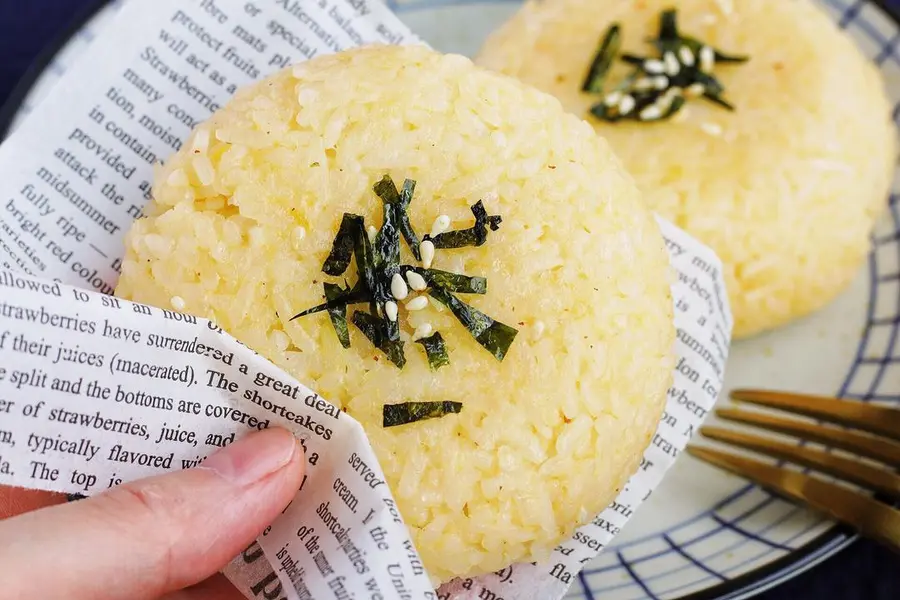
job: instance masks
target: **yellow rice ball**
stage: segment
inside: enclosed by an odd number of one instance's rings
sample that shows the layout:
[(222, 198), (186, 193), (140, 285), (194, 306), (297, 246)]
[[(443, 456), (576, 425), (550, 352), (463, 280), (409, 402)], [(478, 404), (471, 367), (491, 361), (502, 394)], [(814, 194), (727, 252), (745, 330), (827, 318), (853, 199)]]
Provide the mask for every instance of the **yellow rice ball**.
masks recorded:
[[(316, 59), (281, 72), (241, 92), (197, 131), (159, 172), (147, 218), (136, 222), (127, 239), (127, 252), (117, 293), (126, 298), (185, 311), (209, 318), (363, 423), (427, 569), (436, 581), (494, 571), (515, 562), (538, 560), (609, 504), (634, 470), (658, 423), (673, 369), (674, 330), (668, 259), (659, 229), (618, 160), (587, 124), (564, 112), (557, 100), (513, 80), (475, 68), (467, 58), (441, 55), (421, 47), (370, 47)], [(483, 246), (437, 251), (434, 268), (487, 277), (488, 293), (460, 298), (520, 332), (502, 363), (478, 344), (447, 309), (408, 310), (399, 302), (403, 340), (427, 322), (444, 336), (451, 364), (432, 372), (420, 344), (405, 343), (407, 364), (400, 370), (350, 325), (351, 349), (342, 348), (325, 312), (291, 321), (293, 315), (323, 300), (323, 268), (344, 213), (356, 213), (380, 228), (383, 205), (371, 188), (387, 173), (399, 186), (406, 177), (417, 181), (409, 218), (421, 237), (441, 214), (449, 216), (455, 230), (473, 223), (469, 206), (480, 200), (504, 221)], [(458, 401), (461, 413), (398, 427), (382, 427), (382, 406), (405, 401)], [(414, 261), (404, 244), (404, 262)]]
[[(635, 178), (649, 206), (713, 248), (725, 264), (724, 274), (735, 319), (735, 337), (743, 337), (780, 325), (822, 307), (850, 283), (868, 251), (870, 230), (886, 202), (894, 167), (896, 130), (890, 119), (890, 105), (878, 72), (833, 21), (808, 0), (532, 0), (488, 39), (476, 63), (510, 75), (558, 97), (566, 109), (589, 120), (609, 143)], [(608, 124), (589, 116), (588, 109), (603, 98), (579, 91), (603, 34), (612, 23), (620, 23), (624, 53), (659, 56), (645, 40), (657, 36), (660, 12), (676, 8), (679, 30), (725, 52), (750, 56), (749, 62), (738, 65), (716, 64), (712, 72), (725, 86), (725, 97), (737, 107), (732, 113), (702, 99), (688, 100), (688, 109), (671, 121), (653, 124), (630, 121)], [(607, 91), (632, 70), (621, 63), (607, 76)]]

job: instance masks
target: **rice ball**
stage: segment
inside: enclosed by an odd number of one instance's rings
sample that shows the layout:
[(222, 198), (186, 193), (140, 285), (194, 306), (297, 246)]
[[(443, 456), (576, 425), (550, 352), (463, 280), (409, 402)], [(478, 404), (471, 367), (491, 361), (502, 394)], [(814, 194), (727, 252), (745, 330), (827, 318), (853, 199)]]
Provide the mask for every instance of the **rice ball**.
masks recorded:
[[(620, 163), (586, 123), (564, 112), (557, 100), (513, 80), (475, 68), (467, 58), (441, 55), (421, 47), (370, 47), (314, 59), (243, 90), (198, 130), (158, 173), (151, 205), (129, 234), (118, 294), (128, 299), (182, 310), (210, 319), (357, 419), (365, 428), (428, 572), (438, 581), (497, 570), (515, 562), (539, 560), (609, 504), (638, 465), (658, 423), (673, 370), (674, 329), (668, 257), (658, 227)], [(421, 237), (436, 223), (457, 230), (472, 226), (471, 204), (478, 202), (503, 221), (482, 246), (436, 251), (432, 268), (487, 278), (487, 294), (460, 296), (461, 300), (519, 331), (504, 360), (494, 358), (449, 311), (436, 302), (414, 311), (409, 305), (419, 292), (407, 286), (408, 297), (396, 302), (407, 364), (398, 369), (351, 324), (349, 349), (342, 346), (326, 312), (291, 320), (291, 316), (323, 301), (324, 264), (345, 212), (359, 215), (376, 228), (382, 226), (382, 203), (372, 190), (384, 175), (417, 181), (408, 215)], [(382, 406), (407, 401), (449, 401), (463, 404), (460, 413), (396, 427), (383, 428)], [(443, 335), (450, 364), (434, 371), (413, 335), (426, 324)], [(404, 244), (402, 261), (417, 264)]]
[[(896, 158), (895, 129), (890, 117), (890, 106), (879, 73), (832, 20), (809, 0), (532, 0), (488, 39), (476, 63), (510, 75), (558, 97), (566, 109), (588, 120), (607, 141), (635, 178), (649, 206), (714, 249), (725, 264), (724, 274), (735, 319), (734, 336), (743, 337), (780, 325), (822, 307), (850, 283), (866, 255), (874, 221), (885, 206)], [(704, 99), (691, 99), (675, 118), (661, 122), (601, 122), (587, 111), (603, 97), (580, 90), (604, 32), (613, 23), (621, 24), (622, 53), (659, 56), (646, 40), (657, 36), (661, 11), (676, 8), (679, 31), (730, 54), (750, 56), (744, 64), (716, 64), (712, 72), (725, 87), (724, 97), (737, 107), (732, 113)], [(607, 91), (632, 70), (621, 61), (607, 76)]]

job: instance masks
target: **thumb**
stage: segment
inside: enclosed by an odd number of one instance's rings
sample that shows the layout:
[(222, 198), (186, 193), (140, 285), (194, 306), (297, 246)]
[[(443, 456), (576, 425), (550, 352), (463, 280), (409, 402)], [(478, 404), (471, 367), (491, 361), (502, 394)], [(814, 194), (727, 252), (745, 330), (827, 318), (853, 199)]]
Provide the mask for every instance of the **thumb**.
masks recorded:
[(30, 598), (38, 590), (41, 597), (100, 600), (152, 598), (199, 582), (220, 570), (231, 558), (247, 547), (293, 498), (301, 483), (304, 466), (301, 447), (287, 430), (273, 429), (249, 435), (210, 456), (198, 468), (167, 474), (120, 486), (90, 499), (32, 512), (0, 523), (0, 587), (4, 598)]

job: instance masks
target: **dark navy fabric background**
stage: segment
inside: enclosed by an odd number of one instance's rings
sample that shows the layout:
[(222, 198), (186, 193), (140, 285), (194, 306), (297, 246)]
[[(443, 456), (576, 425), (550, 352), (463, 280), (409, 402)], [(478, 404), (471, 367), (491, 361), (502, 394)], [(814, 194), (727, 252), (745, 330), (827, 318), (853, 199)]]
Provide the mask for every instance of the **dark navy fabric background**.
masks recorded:
[[(767, 600), (900, 600), (900, 558), (868, 542), (858, 542), (832, 559), (772, 591), (758, 597)], [(0, 105), (4, 104), (18, 82), (45, 48), (54, 43), (91, 5), (96, 4), (96, 0), (0, 0)], [(900, 9), (900, 0), (889, 0), (889, 3)]]

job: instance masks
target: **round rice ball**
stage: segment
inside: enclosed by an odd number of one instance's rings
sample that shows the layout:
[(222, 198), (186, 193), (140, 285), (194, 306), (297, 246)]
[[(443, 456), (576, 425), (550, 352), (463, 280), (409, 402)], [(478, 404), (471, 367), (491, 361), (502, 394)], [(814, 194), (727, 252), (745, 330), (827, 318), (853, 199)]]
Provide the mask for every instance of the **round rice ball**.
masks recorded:
[[(634, 177), (650, 207), (713, 248), (726, 265), (725, 276), (735, 320), (734, 336), (742, 337), (775, 327), (822, 307), (850, 283), (866, 254), (872, 224), (885, 206), (894, 167), (896, 130), (890, 120), (890, 107), (878, 72), (833, 21), (808, 0), (549, 0), (527, 2), (517, 14), (489, 38), (476, 63), (518, 78), (559, 98), (566, 109), (587, 119), (612, 147)], [(737, 107), (732, 113), (703, 99), (688, 100), (686, 112), (669, 121), (651, 124), (626, 121), (609, 125), (589, 115), (588, 108), (602, 99), (579, 91), (606, 27), (617, 21), (622, 27), (623, 51), (644, 56), (657, 54), (644, 39), (657, 37), (660, 11), (677, 8), (679, 30), (727, 53), (749, 55), (750, 61), (739, 65), (716, 65), (712, 73), (725, 85), (725, 97)], [(632, 69), (621, 63), (607, 76), (607, 91)]]
[[(511, 79), (477, 69), (464, 57), (440, 55), (422, 47), (370, 47), (312, 60), (245, 89), (198, 130), (159, 172), (147, 218), (136, 222), (127, 239), (127, 253), (117, 291), (122, 297), (207, 317), (357, 419), (366, 430), (427, 570), (436, 581), (489, 572), (519, 561), (536, 561), (607, 506), (637, 467), (660, 418), (673, 368), (674, 330), (668, 259), (660, 232), (634, 184), (608, 146), (582, 121), (564, 112), (557, 100)], [(444, 335), (451, 364), (432, 372), (420, 344), (406, 343), (407, 364), (398, 370), (351, 324), (351, 348), (343, 349), (325, 312), (290, 321), (292, 316), (323, 301), (322, 268), (344, 213), (355, 213), (380, 227), (383, 204), (371, 189), (387, 173), (399, 186), (406, 177), (417, 181), (409, 218), (421, 236), (441, 214), (451, 217), (453, 229), (472, 226), (470, 206), (482, 198), (489, 213), (502, 216), (502, 225), (483, 246), (438, 251), (433, 268), (487, 277), (488, 294), (460, 297), (490, 316), (520, 330), (502, 363), (478, 344), (447, 309), (399, 310), (404, 339), (425, 322)], [(461, 413), (397, 427), (382, 427), (382, 406), (405, 401), (455, 401), (463, 404)], [(415, 262), (404, 244), (404, 262)]]

